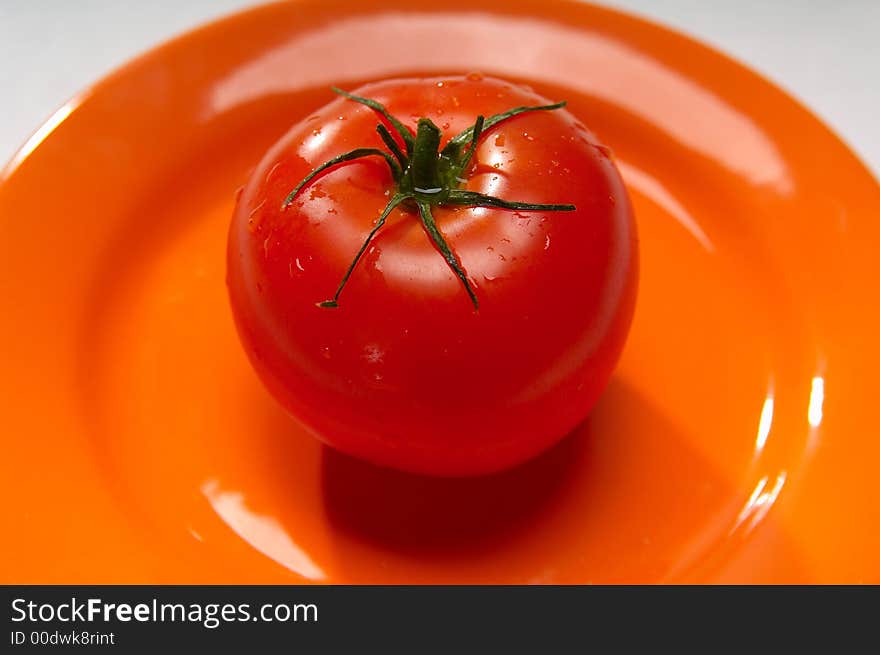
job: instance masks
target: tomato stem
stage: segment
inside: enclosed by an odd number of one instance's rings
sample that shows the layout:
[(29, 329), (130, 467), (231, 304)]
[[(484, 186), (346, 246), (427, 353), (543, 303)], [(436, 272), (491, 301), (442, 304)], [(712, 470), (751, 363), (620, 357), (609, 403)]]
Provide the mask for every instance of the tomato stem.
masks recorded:
[(364, 157), (381, 156), (387, 163), (397, 190), (383, 210), (347, 269), (333, 297), (317, 305), (326, 308), (338, 307), (339, 297), (365, 251), (394, 208), (404, 203), (413, 204), (418, 210), (419, 219), (428, 236), (455, 275), (460, 279), (476, 311), (479, 307), (479, 302), (465, 270), (438, 227), (432, 213), (432, 206), (452, 205), (496, 208), (527, 211), (574, 211), (576, 206), (569, 204), (539, 204), (511, 201), (459, 188), (481, 137), (501, 121), (526, 112), (553, 110), (565, 107), (565, 102), (539, 106), (522, 106), (488, 117), (478, 116), (474, 124), (454, 137), (440, 151), (441, 131), (429, 118), (419, 118), (415, 136), (378, 101), (354, 95), (333, 86), (335, 93), (373, 109), (392, 127), (405, 148), (405, 153), (387, 126), (381, 123), (375, 128), (390, 153), (376, 148), (358, 148), (335, 157), (316, 168), (300, 181), (283, 202), (282, 209), (289, 207), (303, 188), (319, 176), (341, 165)]
[(430, 203), (421, 200), (417, 202), (422, 223), (424, 228), (437, 248), (441, 253), (449, 266), (461, 281), (473, 304), (475, 311), (479, 308), (478, 300), (471, 286), (466, 273), (457, 257), (452, 251), (450, 247), (441, 233), (433, 217)]
[(337, 289), (332, 299), (317, 303), (318, 307), (338, 307), (338, 298), (360, 259), (375, 235), (382, 227), (391, 211), (399, 204), (409, 196), (402, 194), (396, 194), (388, 203), (379, 217), (352, 261)]
[(336, 87), (332, 87), (332, 91), (355, 102), (366, 105), (384, 117), (395, 129), (403, 141), (408, 155), (412, 154), (414, 143), (414, 138), (407, 128), (396, 118), (388, 112), (384, 105), (372, 99), (357, 96), (349, 93)]
[(460, 177), (466, 170), (475, 151), (478, 144), (478, 141), (483, 131), (485, 118), (479, 114), (474, 125), (470, 145), (466, 153), (457, 167), (456, 173), (456, 177)]
[(315, 169), (300, 182), (287, 197), (282, 205), (282, 209), (286, 209), (293, 201), (301, 190), (310, 182), (315, 178), (326, 171), (339, 165), (361, 158), (372, 156), (380, 156), (384, 158), (388, 164), (392, 172), (392, 176), (396, 181), (400, 179), (402, 175), (402, 170), (395, 160), (387, 153), (381, 150), (374, 148), (358, 148), (335, 157)]
[(406, 156), (401, 151), (397, 143), (389, 131), (381, 122), (376, 129), (383, 141), (397, 160), (402, 170), (406, 169), (408, 161)]
[(465, 206), (498, 208), (528, 211), (573, 211), (576, 206), (569, 204), (539, 204), (510, 201), (488, 195), (466, 190), (455, 189), (449, 192), (444, 204), (461, 205)]
[(441, 135), (440, 129), (428, 118), (421, 118), (418, 122), (418, 126), (410, 166), (408, 171), (411, 181), (404, 179), (404, 186), (412, 186), (406, 191), (430, 194), (439, 193), (443, 188), (438, 169), (438, 154)]

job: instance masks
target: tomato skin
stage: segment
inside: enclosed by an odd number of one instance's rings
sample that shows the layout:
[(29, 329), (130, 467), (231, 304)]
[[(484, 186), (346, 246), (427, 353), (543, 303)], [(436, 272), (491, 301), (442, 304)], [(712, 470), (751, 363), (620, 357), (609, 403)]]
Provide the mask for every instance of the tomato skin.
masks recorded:
[[(375, 111), (339, 97), (294, 126), (264, 157), (240, 196), (232, 220), (228, 245), (228, 285), (233, 313), (243, 345), (261, 379), (286, 409), (319, 439), (340, 450), (384, 466), (433, 475), (472, 475), (492, 472), (523, 462), (555, 443), (582, 421), (606, 386), (624, 343), (634, 310), (638, 272), (635, 224), (626, 190), (605, 148), (566, 109), (518, 115), (496, 126), (482, 137), (464, 188), (512, 200), (535, 203), (573, 203), (574, 212), (516, 212), (502, 209), (434, 207), (435, 220), (464, 268), (481, 304), (476, 312), (462, 286), (409, 209), (395, 209), (352, 274), (335, 309), (315, 305), (331, 297), (365, 237), (394, 190), (388, 167), (379, 156), (346, 164), (313, 181), (285, 211), (280, 207), (294, 186), (313, 169), (337, 154), (359, 147), (384, 147), (375, 129), (379, 119)], [(549, 104), (533, 91), (499, 80), (472, 75), (467, 77), (391, 80), (366, 85), (352, 93), (378, 100), (409, 127), (424, 115), (441, 127), (445, 140), (472, 124), (478, 114), (491, 115), (517, 106)]]

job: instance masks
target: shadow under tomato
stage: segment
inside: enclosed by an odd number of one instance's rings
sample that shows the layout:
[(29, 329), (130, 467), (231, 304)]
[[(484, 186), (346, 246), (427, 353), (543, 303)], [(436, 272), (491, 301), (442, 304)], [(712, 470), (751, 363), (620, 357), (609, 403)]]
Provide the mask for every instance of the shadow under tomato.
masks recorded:
[[(741, 492), (693, 447), (690, 438), (637, 391), (616, 378), (587, 419), (551, 450), (520, 467), (491, 476), (461, 479), (426, 478), (378, 468), (324, 448), (322, 455), (322, 485), (325, 510), (335, 533), (344, 539), (338, 545), (342, 563), (354, 557), (361, 565), (343, 567), (360, 581), (411, 579), (412, 571), (406, 561), (431, 564), (431, 571), (419, 570), (427, 582), (453, 579), (463, 582), (657, 582), (669, 579), (710, 579), (733, 560), (736, 548), (724, 535), (742, 507)], [(776, 563), (787, 571), (798, 569), (793, 563)], [(396, 564), (389, 552), (403, 556)], [(733, 579), (746, 579), (741, 569)]]
[(509, 539), (518, 531), (526, 528), (559, 494), (573, 470), (573, 452), (577, 445), (575, 439), (566, 439), (533, 460), (509, 470), (485, 476), (462, 478), (440, 478), (417, 475), (375, 466), (325, 447), (322, 453), (322, 481), (325, 509), (334, 527), (358, 539), (377, 543), (394, 550), (416, 552), (422, 555), (450, 555), (463, 547), (472, 552)]
[[(693, 486), (709, 486), (719, 492), (707, 501), (718, 505), (729, 490), (718, 484), (717, 475), (687, 444), (687, 439), (627, 384), (615, 379), (587, 419), (547, 452), (524, 464), (493, 475), (468, 478), (432, 478), (381, 468), (324, 447), (322, 454), (321, 478), (325, 510), (334, 529), (354, 542), (423, 559), (473, 559), (516, 544), (518, 538), (548, 532), (550, 550), (592, 550), (589, 542), (628, 515), (663, 517), (665, 505), (679, 509), (690, 504), (696, 512), (687, 522), (696, 530), (706, 511), (692, 493)], [(691, 473), (675, 479), (664, 478), (662, 461), (677, 461), (676, 469)], [(655, 488), (649, 493), (638, 492), (637, 482)], [(656, 462), (645, 470), (636, 462)], [(650, 513), (638, 503), (656, 505)], [(610, 542), (619, 539), (621, 535), (609, 535)], [(558, 520), (557, 530), (546, 528)]]

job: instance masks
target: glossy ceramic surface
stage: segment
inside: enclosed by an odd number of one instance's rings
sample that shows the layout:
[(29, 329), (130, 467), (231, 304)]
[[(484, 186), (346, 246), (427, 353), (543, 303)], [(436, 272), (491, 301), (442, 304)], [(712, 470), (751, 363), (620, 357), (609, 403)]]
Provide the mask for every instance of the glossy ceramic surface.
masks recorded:
[[(404, 3), (327, 3), (305, 0), (260, 8), (205, 27), (142, 57), (61, 108), (0, 174), (0, 346), (3, 365), (2, 582), (343, 582), (880, 582), (880, 492), (875, 480), (880, 451), (873, 390), (880, 357), (877, 303), (880, 188), (853, 155), (808, 112), (756, 75), (689, 39), (628, 16), (572, 2), (444, 3), (440, 10), (412, 10)], [(232, 325), (224, 283), (224, 247), (234, 193), (264, 152), (293, 122), (327, 100), (329, 84), (348, 86), (393, 75), (458, 73), (476, 70), (524, 82), (546, 96), (562, 98), (613, 150), (635, 203), (642, 251), (640, 293), (633, 329), (616, 376), (589, 420), (556, 448), (523, 467), (484, 479), (440, 480), (384, 471), (336, 454), (299, 432), (265, 392), (246, 361)]]

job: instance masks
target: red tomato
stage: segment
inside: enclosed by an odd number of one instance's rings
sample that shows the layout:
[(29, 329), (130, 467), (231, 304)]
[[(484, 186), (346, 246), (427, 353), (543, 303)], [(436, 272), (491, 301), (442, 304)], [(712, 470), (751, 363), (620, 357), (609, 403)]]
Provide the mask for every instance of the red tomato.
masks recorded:
[[(261, 379), (291, 414), (321, 440), (342, 451), (385, 466), (435, 475), (485, 474), (520, 463), (554, 444), (584, 419), (608, 381), (624, 343), (633, 312), (637, 285), (637, 244), (631, 206), (619, 173), (596, 138), (564, 108), (524, 112), (485, 128), (468, 164), (451, 183), (453, 190), (418, 187), (419, 182), (449, 180), (435, 148), (419, 155), (423, 164), (442, 168), (395, 182), (392, 164), (375, 154), (338, 164), (310, 180), (288, 203), (291, 193), (309, 173), (337, 155), (360, 148), (399, 149), (405, 159), (408, 147), (389, 120), (363, 104), (341, 95), (294, 126), (266, 155), (241, 194), (232, 220), (228, 249), (228, 284), (233, 312), (243, 344)], [(366, 85), (352, 93), (380, 102), (415, 135), (419, 118), (428, 117), (442, 130), (442, 144), (474, 124), (478, 115), (489, 117), (516, 107), (550, 104), (529, 89), (472, 74), (466, 77), (389, 80)], [(332, 297), (381, 213), (400, 188), (416, 194), (429, 208), (440, 234), (433, 237), (414, 200), (401, 201), (365, 249), (338, 298), (338, 306), (318, 306)], [(527, 203), (573, 204), (574, 211), (526, 210), (461, 206), (438, 202), (440, 196), (461, 197), (464, 190)], [(380, 122), (393, 134), (393, 146), (376, 131)], [(444, 256), (437, 244), (443, 237), (451, 250)]]

